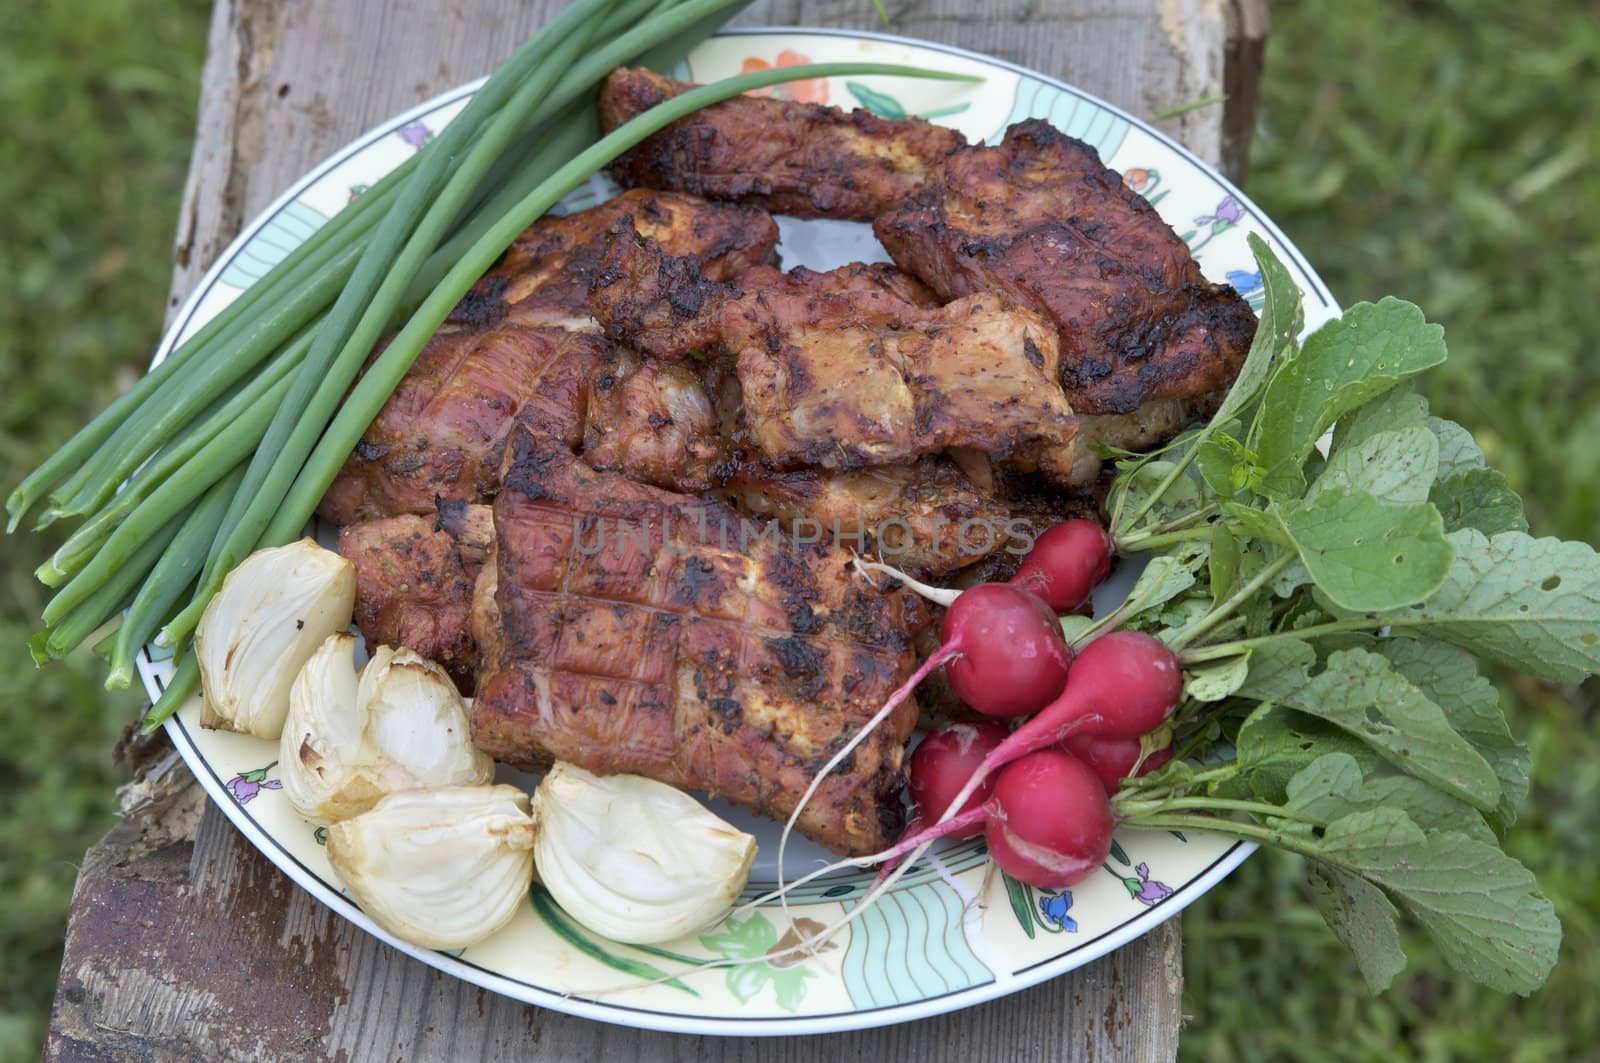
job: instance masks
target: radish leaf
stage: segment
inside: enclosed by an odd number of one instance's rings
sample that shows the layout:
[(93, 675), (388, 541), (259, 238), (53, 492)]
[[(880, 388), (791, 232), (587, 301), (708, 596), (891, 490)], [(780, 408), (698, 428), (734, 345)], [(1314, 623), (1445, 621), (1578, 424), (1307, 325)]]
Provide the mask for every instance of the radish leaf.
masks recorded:
[(1500, 799), (1499, 781), (1488, 762), (1454, 729), (1444, 711), (1391, 666), (1384, 657), (1358, 649), (1336, 651), (1327, 660), (1325, 668), (1314, 676), (1309, 674), (1316, 653), (1301, 641), (1277, 640), (1260, 645), (1251, 659), (1249, 675), (1240, 690), (1242, 695), (1283, 705), (1328, 721), (1370, 745), (1376, 753), (1400, 769), (1480, 809), (1495, 809)]
[(1533, 675), (1559, 682), (1577, 683), (1600, 669), (1600, 556), (1586, 543), (1548, 538), (1536, 539), (1520, 532), (1503, 532), (1491, 538), (1474, 529), (1462, 529), (1445, 536), (1457, 554), (1440, 589), (1416, 606), (1381, 612), (1375, 620), (1399, 627), (1425, 629), (1426, 634)]
[(1388, 391), (1396, 384), (1445, 360), (1442, 327), (1427, 323), (1416, 305), (1387, 296), (1377, 304), (1359, 303), (1306, 338), (1299, 355), (1285, 363), (1263, 394), (1255, 448), (1267, 473), (1262, 488), (1270, 498), (1297, 498), (1305, 488), (1302, 465), (1323, 432), (1341, 415)]
[(1387, 502), (1364, 490), (1339, 489), (1323, 491), (1310, 502), (1292, 501), (1273, 507), (1315, 583), (1332, 601), (1349, 610), (1374, 611), (1397, 608), (1424, 600), (1440, 587), (1450, 569), (1453, 552), (1444, 535), (1441, 517), (1430, 504), (1405, 505)]
[(1428, 640), (1395, 638), (1367, 640), (1401, 673), (1445, 711), (1456, 730), (1473, 745), (1492, 767), (1501, 784), (1501, 799), (1495, 815), (1502, 830), (1513, 824), (1530, 787), (1531, 761), (1527, 747), (1512, 737), (1502, 710), (1499, 690), (1487, 679), (1480, 675), (1471, 656), (1449, 645)]
[(1452, 832), (1426, 834), (1399, 808), (1383, 808), (1350, 814), (1329, 824), (1320, 846), (1326, 860), (1379, 885), (1428, 931), (1452, 966), (1493, 989), (1527, 995), (1543, 984), (1558, 955), (1562, 932), (1552, 904), (1539, 893), (1536, 881), (1524, 867), (1492, 845)]
[(1427, 501), (1437, 473), (1439, 446), (1437, 438), (1424, 426), (1418, 425), (1402, 429), (1378, 432), (1336, 448), (1323, 471), (1312, 484), (1305, 497), (1307, 503), (1313, 502), (1324, 490), (1337, 489), (1368, 492), (1382, 501), (1402, 505), (1411, 505)]
[(1313, 902), (1334, 933), (1353, 953), (1369, 989), (1374, 993), (1382, 992), (1405, 967), (1406, 959), (1399, 940), (1397, 911), (1382, 890), (1363, 879), (1320, 861), (1312, 860), (1306, 868)]
[(1512, 488), (1506, 477), (1498, 471), (1486, 468), (1476, 468), (1440, 480), (1433, 486), (1429, 499), (1440, 512), (1447, 533), (1471, 527), (1487, 535), (1494, 535), (1504, 531), (1526, 532), (1528, 528), (1521, 499)]

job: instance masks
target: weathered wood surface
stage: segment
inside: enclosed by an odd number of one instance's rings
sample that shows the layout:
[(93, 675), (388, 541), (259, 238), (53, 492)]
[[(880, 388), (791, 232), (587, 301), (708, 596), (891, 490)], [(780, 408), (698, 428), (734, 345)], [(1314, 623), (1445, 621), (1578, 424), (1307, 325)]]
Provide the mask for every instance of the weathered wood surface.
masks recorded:
[[(757, 1040), (654, 1034), (582, 1020), (512, 1002), (435, 972), (338, 919), (282, 875), (239, 836), (158, 739), (135, 752), (144, 763), (125, 803), (125, 821), (87, 854), (77, 886), (46, 1057), (61, 1060), (129, 1059), (554, 1060), (608, 1058), (655, 1060), (941, 1060), (1172, 1059), (1180, 1020), (1181, 942), (1176, 921), (1079, 972), (999, 1001), (915, 1024), (824, 1037)], [(559, 5), (559, 0), (349, 0), (343, 2), (219, 0), (214, 11), (194, 155), (177, 237), (171, 305), (174, 309), (241, 226), (309, 167), (372, 125), (444, 89), (487, 72)], [(893, 32), (952, 43), (1056, 74), (1142, 117), (1227, 92), (1228, 100), (1159, 123), (1203, 156), (1243, 171), (1267, 24), (1264, 0), (1004, 0), (981, 6), (962, 0), (888, 0)], [(803, 24), (878, 28), (867, 0), (759, 0), (738, 22), (747, 25)]]

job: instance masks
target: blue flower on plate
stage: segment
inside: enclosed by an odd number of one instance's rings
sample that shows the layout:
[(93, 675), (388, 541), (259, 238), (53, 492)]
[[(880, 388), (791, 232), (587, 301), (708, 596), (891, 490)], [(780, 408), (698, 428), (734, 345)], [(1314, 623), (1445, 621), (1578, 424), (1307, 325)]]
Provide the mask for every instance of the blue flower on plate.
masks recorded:
[(1230, 270), (1225, 273), (1225, 280), (1240, 296), (1245, 297), (1253, 294), (1261, 289), (1263, 285), (1262, 275), (1260, 271)]
[(1061, 929), (1070, 932), (1076, 932), (1078, 928), (1076, 921), (1066, 914), (1073, 904), (1073, 899), (1070, 890), (1054, 894), (1045, 894), (1039, 897), (1038, 903), (1044, 922), (1048, 925), (1052, 924)]

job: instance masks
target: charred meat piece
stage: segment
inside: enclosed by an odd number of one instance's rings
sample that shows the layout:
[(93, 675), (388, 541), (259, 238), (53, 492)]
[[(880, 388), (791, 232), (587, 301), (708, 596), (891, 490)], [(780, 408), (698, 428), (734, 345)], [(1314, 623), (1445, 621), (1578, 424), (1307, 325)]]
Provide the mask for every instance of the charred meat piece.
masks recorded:
[(1055, 330), (1047, 320), (996, 295), (974, 296), (942, 307), (913, 304), (882, 284), (859, 284), (862, 267), (850, 267), (841, 280), (815, 273), (765, 286), (723, 285), (687, 278), (688, 268), (634, 233), (617, 230), (591, 293), (591, 309), (610, 337), (668, 359), (706, 352), (731, 362), (737, 375), (749, 437), (760, 459), (781, 468), (811, 465), (834, 469), (901, 463), (951, 447), (969, 447), (1061, 476), (1070, 470), (1076, 422), (1060, 387)]
[(591, 376), (604, 362), (610, 346), (599, 335), (553, 327), (531, 328), (501, 327), (482, 332), (454, 332), (435, 335), (370, 426), (323, 499), (318, 512), (340, 526), (392, 514), (429, 512), (438, 498), (483, 502), (497, 489), (499, 458), (513, 424), (529, 425), (576, 448), (583, 440), (584, 400)]
[(896, 262), (949, 300), (996, 291), (1049, 317), (1060, 332), (1061, 383), (1079, 415), (1126, 415), (1155, 400), (1187, 399), (1221, 392), (1234, 380), (1253, 337), (1256, 319), (1247, 304), (1229, 287), (1207, 283), (1187, 247), (1146, 201), (1126, 187), (1118, 174), (1102, 165), (1094, 149), (1033, 118), (1011, 127), (999, 147), (966, 147), (950, 155), (923, 197), (877, 219), (873, 229)]
[(848, 296), (865, 306), (877, 306), (881, 316), (890, 317), (907, 309), (939, 307), (941, 301), (926, 285), (891, 265), (854, 263), (823, 273), (800, 267), (786, 272), (764, 265), (741, 272), (732, 286), (705, 277), (690, 259), (673, 256), (665, 248), (617, 229), (591, 290), (590, 309), (608, 336), (628, 343), (660, 359), (679, 360), (694, 352), (718, 349), (722, 342), (718, 314), (723, 303), (747, 293), (766, 292), (793, 300), (827, 296)]
[(321, 503), (320, 514), (340, 525), (399, 513), (432, 511), (435, 497), (483, 502), (495, 493), (502, 444), (513, 423), (523, 423), (578, 447), (585, 436), (585, 403), (591, 379), (610, 353), (610, 345), (592, 331), (587, 290), (611, 228), (645, 232), (680, 254), (684, 268), (698, 277), (728, 278), (771, 259), (778, 232), (772, 218), (757, 208), (709, 204), (682, 195), (639, 191), (569, 216), (544, 218), (521, 235), (499, 264), (474, 287), (430, 342), (368, 430)]
[[(494, 598), (499, 620), (482, 624), (482, 671), (473, 710), (474, 740), (498, 760), (526, 767), (561, 758), (599, 773), (635, 772), (687, 789), (706, 791), (781, 820), (793, 810), (815, 773), (868, 719), (914, 666), (908, 644), (922, 610), (905, 590), (880, 591), (852, 572), (841, 552), (767, 536), (720, 503), (674, 494), (588, 468), (557, 442), (518, 428), (508, 446), (503, 489), (493, 505), (497, 539)], [(870, 853), (895, 837), (902, 825), (903, 764), (917, 709), (908, 702), (857, 748), (817, 792), (798, 821), (801, 833), (840, 853)]]
[(954, 446), (969, 446), (1001, 458), (1036, 448), (1065, 449), (1077, 427), (1052, 375), (1056, 354), (1046, 322), (993, 296), (974, 297), (911, 317), (875, 312), (880, 308), (855, 296), (828, 296), (810, 299), (763, 294), (739, 302), (723, 319), (723, 342), (734, 356), (752, 437), (766, 458), (781, 465), (814, 464), (833, 469), (899, 462)]
[(479, 330), (504, 323), (527, 326), (551, 324), (569, 328), (590, 328), (587, 293), (609, 229), (621, 222), (662, 245), (671, 254), (691, 258), (695, 269), (708, 279), (729, 280), (748, 268), (773, 261), (778, 232), (772, 217), (754, 206), (709, 204), (689, 196), (641, 189), (628, 191), (594, 207), (563, 216), (545, 217), (525, 231), (453, 311), (446, 324)]
[(701, 492), (713, 485), (713, 471), (721, 456), (717, 413), (699, 378), (683, 365), (641, 358), (637, 352), (620, 347), (591, 379), (587, 401), (583, 457), (594, 469), (622, 471), (634, 480), (682, 492)]
[(726, 484), (724, 494), (740, 511), (779, 522), (785, 534), (804, 540), (823, 539), (902, 568), (917, 568), (937, 577), (971, 564), (1005, 546), (1011, 513), (1004, 505), (982, 494), (954, 464), (944, 458), (926, 457), (912, 464), (874, 466), (852, 471), (809, 469), (782, 471), (759, 464), (743, 464)]
[(405, 514), (346, 526), (340, 531), (338, 551), (355, 565), (357, 580), (355, 620), (370, 649), (378, 645), (405, 646), (443, 665), (464, 693), (472, 693), (478, 659), (468, 625), (474, 585), (493, 545), (493, 517), (488, 507), (446, 502), (439, 513), (427, 516)]
[[(923, 186), (946, 154), (966, 143), (961, 133), (917, 119), (891, 121), (860, 109), (849, 112), (816, 104), (741, 96), (709, 107), (669, 125), (620, 157), (609, 170), (622, 185), (672, 189), (710, 198), (749, 201), (776, 212), (803, 217), (828, 217), (865, 221), (894, 208)], [(607, 132), (661, 102), (694, 87), (642, 69), (619, 68), (603, 82), (599, 99), (601, 125)]]

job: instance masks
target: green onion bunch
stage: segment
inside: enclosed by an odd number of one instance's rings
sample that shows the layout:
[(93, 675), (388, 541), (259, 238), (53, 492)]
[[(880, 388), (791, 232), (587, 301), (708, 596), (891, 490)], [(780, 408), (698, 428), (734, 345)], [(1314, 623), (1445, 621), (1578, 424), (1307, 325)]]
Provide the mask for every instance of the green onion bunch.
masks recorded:
[[(175, 652), (176, 672), (144, 719), (147, 732), (169, 717), (197, 687), (200, 673), (189, 643), (201, 615), (227, 574), (252, 551), (298, 538), (347, 456), (450, 310), (519, 233), (616, 156), (679, 117), (740, 93), (798, 79), (876, 74), (972, 81), (960, 75), (876, 63), (832, 63), (767, 70), (727, 79), (672, 98), (598, 140), (592, 99), (598, 82), (618, 65), (669, 66), (745, 5), (747, 0), (574, 0), (504, 63), (435, 139), (338, 214), (110, 405), (21, 483), (8, 498), (9, 531), (37, 508), (37, 528), (68, 519), (82, 522), (36, 574), (58, 591), (43, 610), (44, 629), (29, 642), (37, 662), (61, 658), (120, 612), (122, 621), (107, 643), (110, 689), (131, 684), (136, 652), (149, 641)], [(382, 335), (399, 331), (364, 373), (362, 367)]]

